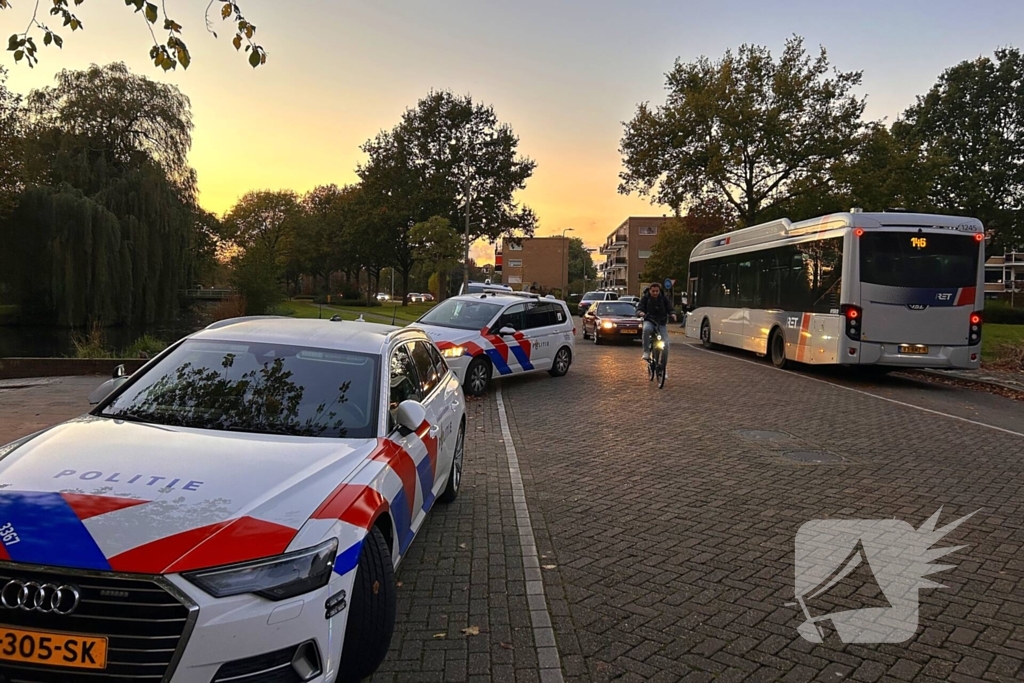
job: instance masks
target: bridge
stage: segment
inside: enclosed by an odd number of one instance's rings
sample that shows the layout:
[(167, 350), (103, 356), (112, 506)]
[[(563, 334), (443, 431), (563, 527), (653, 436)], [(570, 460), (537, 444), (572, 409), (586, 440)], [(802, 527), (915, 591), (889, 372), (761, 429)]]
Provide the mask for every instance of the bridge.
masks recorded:
[(235, 290), (231, 289), (219, 289), (211, 288), (209, 289), (200, 288), (183, 290), (180, 293), (183, 298), (194, 300), (221, 300), (229, 298), (235, 294)]

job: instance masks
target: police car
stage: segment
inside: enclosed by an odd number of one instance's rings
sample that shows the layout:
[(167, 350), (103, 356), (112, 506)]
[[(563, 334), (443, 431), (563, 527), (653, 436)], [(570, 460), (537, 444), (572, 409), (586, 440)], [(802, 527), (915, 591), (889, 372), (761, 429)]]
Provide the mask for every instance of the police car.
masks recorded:
[(94, 393), (96, 407), (90, 414), (0, 447), (0, 680), (69, 683), (122, 680), (179, 683), (358, 681), (374, 671), (389, 648), (396, 612), (395, 570), (434, 503), (454, 501), (461, 484), (465, 424), (461, 385), (423, 331), (363, 323), (247, 317), (215, 324), (177, 343), (130, 376), (117, 376)]
[(428, 333), (460, 380), (466, 393), (476, 396), (485, 393), (494, 374), (504, 376), (535, 371), (548, 371), (553, 377), (567, 374), (573, 358), (575, 330), (566, 304), (562, 301), (524, 293), (488, 291), (478, 294), (459, 295), (441, 302), (421, 317), (414, 325)]

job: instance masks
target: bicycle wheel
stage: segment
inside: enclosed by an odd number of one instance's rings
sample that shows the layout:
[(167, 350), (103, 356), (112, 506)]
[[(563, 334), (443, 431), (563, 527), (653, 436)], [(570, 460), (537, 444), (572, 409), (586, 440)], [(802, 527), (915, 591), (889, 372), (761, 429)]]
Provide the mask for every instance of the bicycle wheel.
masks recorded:
[(666, 380), (665, 365), (662, 363), (659, 364), (658, 373), (659, 382), (658, 385), (659, 389), (664, 387), (665, 381)]
[(653, 359), (646, 361), (648, 376), (649, 381), (653, 381), (655, 374), (655, 365)]

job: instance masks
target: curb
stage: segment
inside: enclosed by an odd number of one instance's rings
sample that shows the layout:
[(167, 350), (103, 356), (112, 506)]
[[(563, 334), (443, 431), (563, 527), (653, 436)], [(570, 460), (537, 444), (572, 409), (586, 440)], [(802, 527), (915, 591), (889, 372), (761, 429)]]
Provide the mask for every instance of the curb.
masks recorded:
[(1022, 398), (1024, 398), (1024, 386), (1017, 386), (999, 381), (973, 377), (967, 377), (951, 374), (945, 371), (928, 369), (909, 369), (903, 372), (910, 374), (915, 374), (970, 384), (986, 388), (994, 388), (1012, 392)]

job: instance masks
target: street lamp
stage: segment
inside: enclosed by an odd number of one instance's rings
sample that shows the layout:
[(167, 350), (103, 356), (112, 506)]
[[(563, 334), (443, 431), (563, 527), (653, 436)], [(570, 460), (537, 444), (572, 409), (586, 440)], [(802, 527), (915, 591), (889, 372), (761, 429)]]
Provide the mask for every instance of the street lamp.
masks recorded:
[(563, 299), (567, 299), (567, 291), (569, 283), (568, 268), (568, 246), (565, 240), (565, 234), (569, 231), (574, 231), (574, 229), (570, 227), (563, 230), (562, 235), (563, 242), (562, 244), (564, 252), (565, 262), (565, 268), (563, 271), (565, 274), (565, 285), (562, 291), (562, 295)]

